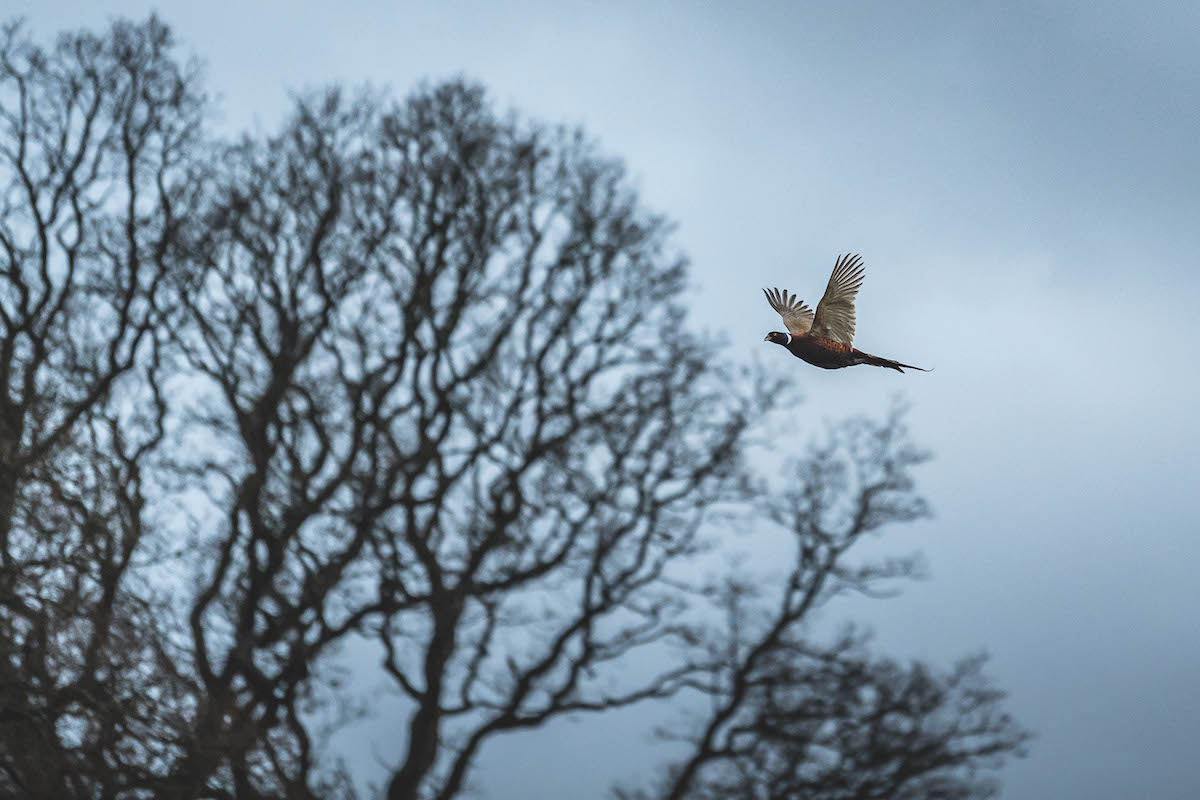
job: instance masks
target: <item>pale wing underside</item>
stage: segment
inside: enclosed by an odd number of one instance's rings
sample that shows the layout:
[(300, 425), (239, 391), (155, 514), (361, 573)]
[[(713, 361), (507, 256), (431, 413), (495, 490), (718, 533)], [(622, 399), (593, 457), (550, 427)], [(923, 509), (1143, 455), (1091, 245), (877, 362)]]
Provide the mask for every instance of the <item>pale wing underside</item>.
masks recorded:
[(814, 312), (795, 295), (789, 295), (788, 291), (776, 288), (771, 290), (763, 289), (769, 303), (774, 310), (780, 314), (789, 333), (793, 335), (800, 335), (809, 331), (813, 324)]
[(860, 256), (847, 254), (839, 258), (832, 273), (824, 295), (818, 304), (811, 328), (811, 335), (822, 336), (847, 345), (851, 345), (855, 330), (855, 319), (854, 300), (863, 282), (864, 268)]

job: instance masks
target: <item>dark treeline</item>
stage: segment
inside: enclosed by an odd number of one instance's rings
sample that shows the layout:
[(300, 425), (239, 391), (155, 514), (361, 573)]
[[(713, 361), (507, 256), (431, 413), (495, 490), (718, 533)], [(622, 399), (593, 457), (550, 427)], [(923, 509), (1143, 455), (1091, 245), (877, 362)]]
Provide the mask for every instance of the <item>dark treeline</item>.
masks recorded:
[[(970, 798), (990, 793), (989, 771), (1026, 741), (973, 657), (945, 670), (879, 657), (858, 634), (822, 640), (808, 630), (813, 612), (837, 593), (873, 591), (913, 572), (910, 560), (867, 563), (849, 556), (864, 535), (925, 515), (911, 472), (925, 457), (907, 438), (900, 416), (849, 420), (765, 481), (749, 457), (786, 386), (751, 370), (736, 370), (690, 325), (677, 301), (687, 275), (664, 218), (643, 208), (621, 169), (577, 133), (494, 112), (480, 87), (458, 80), (422, 87), (403, 100), (336, 89), (302, 95), (277, 133), (224, 141), (208, 131), (209, 102), (197, 68), (180, 56), (164, 23), (154, 19), (65, 34), (45, 48), (11, 24), (0, 39), (0, 795), (17, 798), (344, 798), (366, 791), (328, 745), (331, 720), (352, 727), (365, 697), (343, 674), (350, 649), (403, 697), (384, 793), (388, 798), (454, 798), (470, 788), (471, 766), (487, 742), (565, 715), (586, 716), (657, 699), (678, 759), (615, 794), (641, 798)], [(769, 583), (739, 573), (692, 582), (744, 526), (789, 533), (793, 554)]]

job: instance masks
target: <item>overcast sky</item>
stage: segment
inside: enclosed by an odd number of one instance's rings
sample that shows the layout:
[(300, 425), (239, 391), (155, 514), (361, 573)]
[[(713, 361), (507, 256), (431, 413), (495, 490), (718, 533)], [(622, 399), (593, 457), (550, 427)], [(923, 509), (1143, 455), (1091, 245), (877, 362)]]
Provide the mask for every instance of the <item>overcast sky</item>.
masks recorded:
[[(1200, 486), (1200, 7), (1195, 2), (816, 3), (310, 2), (9, 2), (4, 14), (24, 14), (39, 35), (157, 9), (189, 50), (205, 60), (229, 130), (276, 124), (292, 91), (336, 81), (383, 83), (404, 94), (420, 80), (462, 74), (485, 82), (497, 102), (552, 122), (581, 123), (608, 153), (625, 158), (648, 204), (679, 221), (677, 243), (693, 258), (694, 315), (704, 326), (727, 334), (736, 355), (759, 355), (773, 370), (799, 370), (807, 401), (800, 413), (814, 422), (882, 408), (901, 390), (912, 403), (911, 432), (937, 456), (920, 476), (937, 518), (893, 534), (896, 550), (922, 549), (932, 576), (894, 600), (841, 606), (835, 613), (871, 623), (882, 651), (944, 663), (981, 647), (992, 652), (991, 675), (1011, 693), (1010, 710), (1039, 734), (1029, 757), (1004, 769), (1005, 798), (1200, 798), (1200, 528), (1195, 517)], [(554, 797), (584, 783), (602, 790), (646, 766), (645, 740), (622, 719), (557, 727), (553, 743), (532, 753), (519, 739), (488, 749), (478, 777), (485, 798)], [(785, 286), (815, 304), (838, 252), (861, 251), (869, 271), (858, 304), (857, 347), (937, 371), (905, 375), (865, 368), (827, 373), (761, 341), (778, 323), (758, 287)]]

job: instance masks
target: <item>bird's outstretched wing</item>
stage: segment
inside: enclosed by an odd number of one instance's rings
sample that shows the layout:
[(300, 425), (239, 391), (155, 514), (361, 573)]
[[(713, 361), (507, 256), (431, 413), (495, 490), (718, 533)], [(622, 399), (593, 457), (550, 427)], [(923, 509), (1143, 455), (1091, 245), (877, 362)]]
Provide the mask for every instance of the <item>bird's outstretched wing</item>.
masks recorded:
[(863, 282), (864, 270), (861, 256), (846, 254), (837, 260), (824, 294), (817, 307), (810, 333), (815, 336), (822, 336), (847, 345), (851, 345), (855, 330), (855, 319), (854, 300)]
[(780, 314), (789, 333), (793, 335), (799, 335), (808, 332), (813, 323), (815, 313), (795, 295), (789, 295), (788, 291), (775, 288), (771, 290), (763, 289), (769, 303), (774, 310)]

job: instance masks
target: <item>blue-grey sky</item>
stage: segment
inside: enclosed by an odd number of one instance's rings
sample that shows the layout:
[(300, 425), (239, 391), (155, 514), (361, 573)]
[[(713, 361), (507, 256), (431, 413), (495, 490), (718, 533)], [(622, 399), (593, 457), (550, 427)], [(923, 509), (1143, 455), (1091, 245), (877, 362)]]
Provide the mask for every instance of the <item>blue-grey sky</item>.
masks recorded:
[[(883, 408), (899, 390), (911, 401), (913, 436), (937, 455), (921, 477), (937, 518), (891, 535), (897, 551), (923, 550), (932, 577), (892, 601), (846, 603), (833, 613), (871, 623), (881, 650), (944, 662), (984, 646), (994, 655), (990, 674), (1011, 693), (1010, 710), (1039, 733), (1030, 757), (1004, 769), (1005, 798), (1191, 798), (1200, 796), (1200, 527), (1196, 520), (1200, 462), (1200, 49), (1200, 3), (1182, 2), (841, 3), (445, 2), (75, 2), (8, 0), (5, 14), (24, 14), (39, 35), (157, 9), (188, 49), (206, 61), (210, 89), (221, 96), (226, 128), (273, 127), (288, 104), (288, 91), (337, 81), (385, 84), (402, 94), (421, 79), (463, 74), (486, 83), (496, 101), (552, 122), (582, 123), (607, 152), (625, 158), (648, 204), (679, 221), (676, 241), (693, 259), (695, 317), (730, 338), (733, 353), (761, 356), (773, 370), (799, 370), (807, 401), (799, 413), (814, 421)], [(597, 723), (557, 725), (549, 743), (505, 742), (487, 750), (476, 782), (485, 797), (601, 797), (611, 779), (634, 779), (651, 761), (634, 714)], [(865, 368), (825, 373), (761, 341), (778, 323), (758, 288), (778, 284), (818, 300), (837, 252), (861, 251), (869, 270), (858, 304), (858, 347), (937, 371), (907, 375)]]

